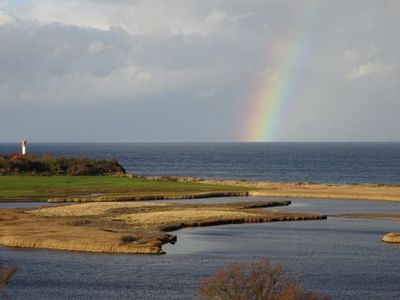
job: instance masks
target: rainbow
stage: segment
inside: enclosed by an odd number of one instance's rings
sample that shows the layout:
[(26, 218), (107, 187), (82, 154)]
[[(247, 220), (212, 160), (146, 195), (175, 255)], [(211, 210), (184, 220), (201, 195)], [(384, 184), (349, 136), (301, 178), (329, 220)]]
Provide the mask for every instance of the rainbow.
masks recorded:
[(283, 129), (283, 122), (286, 112), (294, 109), (294, 101), (300, 85), (302, 76), (302, 68), (308, 57), (311, 39), (316, 20), (320, 6), (321, 0), (309, 1), (304, 8), (301, 19), (292, 27), (297, 29), (285, 36), (280, 40), (274, 42), (272, 51), (267, 51), (268, 60), (278, 62), (277, 72), (270, 72), (262, 75), (262, 79), (258, 80), (255, 90), (250, 97), (250, 103), (247, 114), (243, 133), (241, 139), (243, 141), (276, 141)]

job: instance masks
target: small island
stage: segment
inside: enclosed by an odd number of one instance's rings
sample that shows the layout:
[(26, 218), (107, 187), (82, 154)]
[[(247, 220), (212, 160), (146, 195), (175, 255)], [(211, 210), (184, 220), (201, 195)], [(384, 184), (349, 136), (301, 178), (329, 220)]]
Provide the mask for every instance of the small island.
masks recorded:
[(382, 241), (388, 243), (400, 243), (400, 232), (390, 232), (392, 233), (387, 233), (383, 236)]

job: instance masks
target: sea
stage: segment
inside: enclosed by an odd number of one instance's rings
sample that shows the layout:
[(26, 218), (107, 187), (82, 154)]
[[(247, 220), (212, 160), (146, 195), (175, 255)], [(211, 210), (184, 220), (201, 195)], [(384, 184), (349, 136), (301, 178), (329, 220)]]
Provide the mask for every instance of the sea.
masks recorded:
[[(117, 159), (124, 167), (128, 173), (144, 175), (193, 176), (207, 178), (240, 179), (256, 180), (318, 182), (335, 183), (375, 183), (400, 184), (400, 143), (51, 143), (33, 143), (28, 145), (28, 152), (36, 154), (48, 154), (60, 156), (82, 156), (103, 159)], [(0, 144), (0, 154), (7, 154), (21, 151), (18, 143), (10, 144)]]
[[(391, 231), (400, 231), (400, 223), (392, 221), (340, 218), (339, 213), (400, 213), (400, 202), (288, 198), (293, 202), (289, 207), (279, 208), (291, 211), (304, 211), (328, 214), (328, 220), (296, 222), (282, 222), (255, 224), (238, 224), (184, 229), (174, 232), (178, 237), (176, 245), (164, 245), (165, 255), (143, 255), (99, 254), (75, 252), (22, 249), (0, 247), (0, 262), (17, 266), (18, 270), (8, 287), (0, 291), (0, 299), (195, 299), (197, 286), (207, 276), (231, 263), (264, 257), (282, 265), (289, 274), (296, 277), (305, 289), (329, 296), (333, 299), (400, 299), (400, 245), (382, 243), (381, 239), (384, 233)], [(169, 143), (163, 144), (153, 143), (89, 144), (70, 143), (66, 144), (32, 144), (27, 148), (31, 153), (73, 156), (84, 156), (105, 159), (116, 158), (129, 173), (149, 175), (194, 176), (208, 178), (233, 178), (255, 180), (323, 182), (334, 183), (369, 183), (400, 184), (400, 143)], [(266, 197), (255, 198), (236, 197), (189, 200), (180, 200), (187, 203), (223, 203), (239, 201), (272, 200)], [(0, 203), (0, 207), (37, 207), (50, 204), (38, 203)], [(0, 144), (0, 153), (19, 152), (19, 144)]]

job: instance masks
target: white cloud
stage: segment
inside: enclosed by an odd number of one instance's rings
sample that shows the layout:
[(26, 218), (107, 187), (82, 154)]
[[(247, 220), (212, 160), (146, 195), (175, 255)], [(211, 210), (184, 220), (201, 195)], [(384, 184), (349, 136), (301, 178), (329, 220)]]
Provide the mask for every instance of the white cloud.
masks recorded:
[(222, 22), (227, 19), (228, 16), (226, 12), (219, 10), (212, 10), (207, 16), (205, 20), (206, 23), (209, 24), (213, 25), (218, 24)]
[(28, 21), (35, 21), (44, 24), (58, 23), (68, 25), (73, 25), (88, 28), (94, 28), (100, 30), (108, 30), (110, 26), (109, 18), (105, 12), (107, 8), (103, 5), (97, 3), (97, 10), (92, 3), (87, 1), (70, 0), (72, 1), (60, 1), (42, 0), (40, 1), (36, 1), (28, 2), (22, 6), (12, 7), (17, 15), (23, 20)]
[(234, 21), (241, 21), (245, 20), (254, 15), (256, 14), (253, 12), (248, 12), (246, 13), (242, 13), (234, 15), (231, 19)]
[(5, 25), (15, 25), (16, 23), (16, 18), (12, 15), (2, 10), (0, 10), (0, 26)]
[(348, 49), (343, 53), (343, 57), (345, 61), (350, 62), (356, 62), (360, 60), (361, 56), (361, 55), (358, 50), (352, 49)]
[(106, 31), (113, 27), (119, 27), (134, 35), (148, 35), (185, 34), (203, 34), (206, 29), (204, 22), (203, 15), (186, 8), (190, 5), (183, 5), (176, 3), (157, 1), (93, 1), (75, 0), (63, 1), (41, 0), (27, 3), (21, 6), (10, 6), (10, 10), (12, 10), (23, 20), (35, 21), (44, 24), (60, 23), (60, 24), (76, 26)]
[(135, 76), (135, 79), (139, 81), (140, 82), (147, 82), (152, 81), (154, 77), (153, 76), (150, 72), (144, 71), (140, 72)]
[(368, 63), (357, 66), (351, 69), (349, 73), (347, 74), (346, 78), (349, 79), (357, 79), (370, 76), (381, 75), (387, 74), (395, 72), (398, 68), (398, 66), (391, 64), (387, 64), (376, 62), (374, 63)]

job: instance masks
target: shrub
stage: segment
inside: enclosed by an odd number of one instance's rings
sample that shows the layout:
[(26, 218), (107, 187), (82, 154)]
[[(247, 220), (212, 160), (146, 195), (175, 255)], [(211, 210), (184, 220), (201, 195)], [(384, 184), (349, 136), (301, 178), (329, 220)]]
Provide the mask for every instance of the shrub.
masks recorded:
[(200, 299), (237, 300), (308, 300), (329, 299), (317, 294), (305, 291), (301, 289), (296, 280), (288, 276), (283, 270), (282, 266), (278, 264), (272, 264), (266, 257), (258, 260), (245, 263), (234, 263), (212, 275), (204, 279), (201, 283), (197, 293)]
[(5, 287), (9, 282), (13, 276), (16, 272), (16, 268), (12, 266), (0, 265), (0, 289)]
[(73, 176), (84, 175), (100, 175), (125, 173), (124, 168), (115, 160), (99, 160), (87, 158), (61, 157), (52, 157), (48, 155), (38, 156), (29, 154), (24, 156), (17, 154), (0, 156), (0, 175), (36, 174), (39, 175), (69, 175)]

